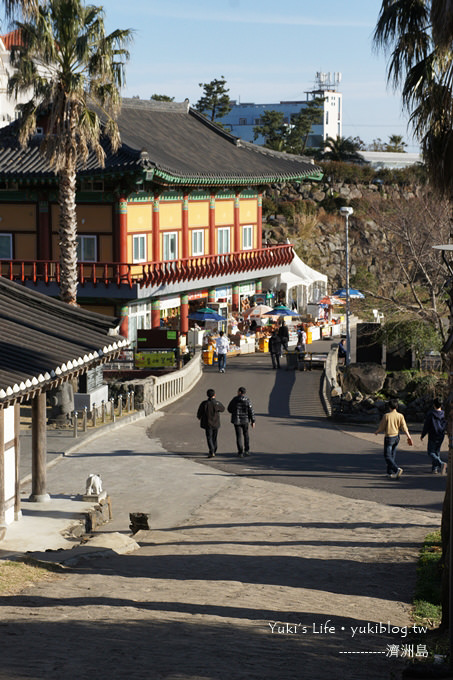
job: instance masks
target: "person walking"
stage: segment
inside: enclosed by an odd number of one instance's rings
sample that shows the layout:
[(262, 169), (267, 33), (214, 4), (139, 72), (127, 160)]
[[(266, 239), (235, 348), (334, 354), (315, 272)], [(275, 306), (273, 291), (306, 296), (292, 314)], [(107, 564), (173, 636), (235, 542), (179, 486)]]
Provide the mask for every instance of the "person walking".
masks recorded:
[(200, 403), (197, 413), (197, 417), (200, 421), (200, 427), (205, 430), (209, 453), (208, 454), (209, 458), (215, 457), (217, 450), (217, 440), (218, 430), (220, 427), (220, 413), (225, 411), (225, 407), (221, 402), (217, 401), (214, 389), (211, 388), (207, 390), (207, 399)]
[(300, 349), (299, 351), (305, 353), (306, 349), (307, 339), (307, 334), (303, 326), (301, 326), (301, 327), (298, 331), (298, 346)]
[(404, 470), (396, 465), (396, 457), (397, 449), (400, 439), (399, 434), (401, 430), (406, 433), (408, 446), (412, 446), (413, 442), (403, 415), (397, 411), (398, 403), (398, 399), (392, 399), (389, 403), (390, 412), (386, 413), (382, 418), (378, 428), (375, 433), (376, 435), (382, 432), (385, 434), (384, 441), (384, 456), (387, 467), (387, 475), (393, 479), (399, 479)]
[(284, 320), (285, 319), (283, 319), (280, 326), (278, 330), (278, 336), (280, 337), (283, 349), (286, 351), (288, 350), (289, 338), (289, 330)]
[(216, 349), (218, 360), (218, 368), (220, 373), (225, 373), (226, 362), (226, 358), (229, 347), (229, 341), (227, 337), (225, 337), (224, 332), (220, 330), (219, 337), (215, 340), (216, 345)]
[(338, 346), (338, 360), (340, 364), (344, 365), (346, 361), (347, 354), (346, 343), (346, 339), (342, 338)]
[(445, 414), (442, 408), (442, 403), (440, 399), (436, 397), (433, 401), (433, 407), (428, 413), (425, 419), (421, 436), (421, 441), (428, 434), (427, 452), (431, 459), (432, 465), (432, 474), (446, 474), (447, 464), (443, 462), (440, 456), (440, 450), (446, 431), (446, 421)]
[(239, 457), (250, 455), (249, 434), (248, 426), (250, 422), (253, 429), (255, 426), (255, 413), (251, 401), (246, 395), (246, 387), (239, 387), (237, 394), (230, 402), (227, 409), (231, 416), (231, 422), (234, 426), (236, 435), (237, 451)]
[(271, 355), (272, 363), (272, 368), (275, 369), (280, 368), (280, 358), (282, 349), (282, 345), (281, 338), (278, 336), (276, 331), (273, 331), (272, 335), (269, 340), (269, 351)]

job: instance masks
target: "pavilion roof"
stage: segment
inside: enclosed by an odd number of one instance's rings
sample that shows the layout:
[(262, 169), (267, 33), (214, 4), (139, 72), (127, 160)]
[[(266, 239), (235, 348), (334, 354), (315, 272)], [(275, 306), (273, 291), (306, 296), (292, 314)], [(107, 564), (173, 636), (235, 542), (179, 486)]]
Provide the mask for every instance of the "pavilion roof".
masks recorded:
[(0, 277), (0, 408), (33, 395), (45, 389), (49, 389), (119, 354), (128, 341), (115, 333), (120, 320), (72, 306)]
[[(213, 185), (233, 185), (246, 186), (309, 179), (321, 179), (321, 170), (309, 158), (270, 150), (238, 139), (190, 107), (187, 101), (182, 103), (147, 101), (136, 99), (124, 99), (118, 121), (122, 144), (117, 152), (113, 153), (107, 139), (103, 141), (106, 157), (104, 170), (99, 164), (94, 154), (90, 154), (87, 163), (79, 169), (80, 174), (119, 173), (141, 173), (146, 180), (166, 185), (202, 186)], [(17, 180), (33, 177), (53, 177), (54, 173), (48, 162), (39, 152), (40, 139), (36, 136), (24, 150), (20, 148), (17, 137), (17, 121), (0, 130), (0, 178)]]

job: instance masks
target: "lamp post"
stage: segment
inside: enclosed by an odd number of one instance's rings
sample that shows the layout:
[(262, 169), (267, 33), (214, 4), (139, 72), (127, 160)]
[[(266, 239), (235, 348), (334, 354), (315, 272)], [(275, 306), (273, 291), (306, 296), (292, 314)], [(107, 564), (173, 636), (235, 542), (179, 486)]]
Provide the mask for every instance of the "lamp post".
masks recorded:
[(348, 225), (349, 216), (353, 214), (353, 207), (344, 206), (340, 208), (340, 213), (345, 219), (345, 231), (346, 235), (345, 242), (346, 270), (346, 359), (345, 363), (349, 366), (351, 353), (350, 328), (350, 304), (349, 281), (349, 223)]

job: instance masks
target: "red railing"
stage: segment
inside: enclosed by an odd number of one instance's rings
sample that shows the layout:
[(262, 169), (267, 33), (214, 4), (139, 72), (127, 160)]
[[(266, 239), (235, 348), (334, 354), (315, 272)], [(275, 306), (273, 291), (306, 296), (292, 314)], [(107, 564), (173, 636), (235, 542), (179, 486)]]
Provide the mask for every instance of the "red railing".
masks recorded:
[[(125, 285), (131, 287), (136, 284), (142, 287), (212, 278), (219, 276), (278, 267), (291, 262), (294, 256), (291, 244), (286, 244), (259, 249), (235, 252), (219, 255), (204, 255), (177, 260), (139, 264), (123, 263), (86, 263), (78, 263), (78, 283), (82, 286), (86, 284)], [(22, 260), (0, 260), (0, 275), (14, 281), (40, 283), (60, 283), (60, 263), (56, 261)]]

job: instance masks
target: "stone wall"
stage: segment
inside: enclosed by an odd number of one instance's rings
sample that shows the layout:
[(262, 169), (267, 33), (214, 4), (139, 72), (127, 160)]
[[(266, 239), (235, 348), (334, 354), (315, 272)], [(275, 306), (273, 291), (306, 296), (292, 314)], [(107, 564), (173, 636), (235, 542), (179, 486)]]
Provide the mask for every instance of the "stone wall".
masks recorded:
[[(273, 244), (290, 240), (301, 259), (309, 265), (327, 276), (333, 288), (343, 285), (345, 262), (345, 223), (339, 212), (340, 205), (351, 205), (354, 209), (354, 217), (349, 222), (350, 273), (353, 278), (360, 269), (367, 272), (378, 280), (393, 270), (392, 260), (375, 256), (387, 252), (389, 248), (386, 237), (376, 222), (367, 215), (366, 207), (370, 200), (396, 198), (409, 198), (415, 196), (421, 187), (413, 186), (382, 185), (371, 182), (366, 184), (335, 181), (331, 182), (324, 181), (293, 185), (275, 185), (266, 193), (278, 206), (277, 214), (263, 217), (263, 241)], [(291, 206), (296, 207), (294, 217), (288, 214), (291, 210)]]

